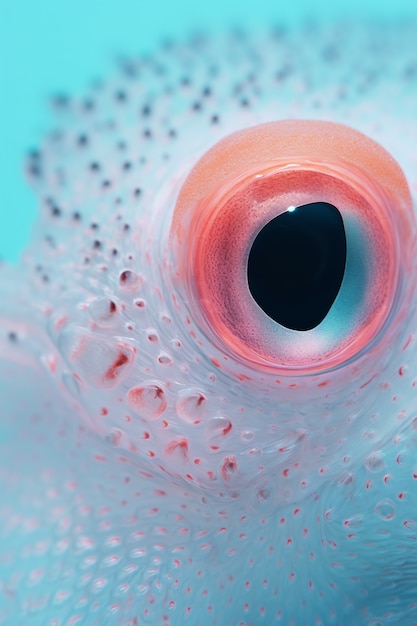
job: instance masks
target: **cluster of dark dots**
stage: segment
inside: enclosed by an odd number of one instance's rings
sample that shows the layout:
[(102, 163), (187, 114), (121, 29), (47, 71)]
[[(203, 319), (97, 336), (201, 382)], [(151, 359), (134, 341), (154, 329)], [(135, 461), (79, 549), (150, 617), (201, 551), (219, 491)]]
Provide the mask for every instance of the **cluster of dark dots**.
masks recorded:
[(42, 178), (43, 171), (42, 164), (42, 156), (39, 150), (33, 149), (28, 154), (27, 167), (27, 171), (28, 175), (34, 179), (38, 179)]
[[(217, 64), (208, 61), (206, 82), (194, 89), (194, 83), (189, 72), (193, 72), (192, 63), (184, 62), (184, 69), (173, 82), (168, 83), (169, 70), (164, 60), (145, 56), (135, 61), (123, 61), (122, 66), (122, 73), (130, 82), (150, 73), (165, 81), (160, 88), (160, 94), (174, 94), (178, 86), (189, 93), (191, 111), (199, 115), (208, 111), (212, 99), (216, 92), (215, 79), (222, 74)], [(77, 103), (64, 94), (57, 94), (52, 100), (53, 107), (59, 111), (70, 110), (101, 114), (99, 104), (104, 84), (97, 81), (92, 87), (95, 94), (85, 97)], [(150, 100), (136, 104), (139, 117), (143, 121), (142, 138), (147, 142), (153, 140), (156, 132), (153, 125), (155, 114), (154, 106)], [(248, 77), (247, 81), (243, 80), (231, 95), (239, 106), (250, 107), (250, 99), (245, 90), (248, 84), (257, 82), (255, 68)], [(110, 92), (110, 96), (117, 104), (135, 107), (135, 102), (131, 95), (129, 86), (122, 85)], [(72, 140), (75, 147), (84, 150), (91, 150), (91, 146), (94, 142), (93, 137), (87, 130), (82, 129), (75, 133)], [(40, 151), (34, 150), (29, 154), (28, 168), (32, 176), (39, 177), (42, 173)], [(120, 165), (121, 170), (127, 174), (133, 171), (137, 163), (143, 165), (147, 163), (146, 153), (142, 153), (137, 159), (125, 158)], [(117, 130), (117, 119), (96, 119), (95, 132), (112, 132)], [(44, 200), (52, 218), (60, 218), (64, 215), (60, 204), (55, 198), (49, 197)], [(97, 175), (106, 170), (106, 163), (94, 158), (87, 163), (87, 167), (90, 172)], [(204, 37), (198, 36), (190, 43), (194, 49), (203, 51), (207, 43)], [(178, 129), (165, 120), (167, 137), (173, 140), (178, 137)], [(91, 249), (96, 252), (103, 251), (104, 241), (96, 237), (91, 237)], [(51, 141), (56, 142), (66, 141), (69, 133), (57, 130), (50, 137)], [(103, 190), (110, 191), (114, 182), (108, 177), (99, 179), (98, 183)], [(209, 112), (208, 122), (211, 126), (221, 123), (218, 111)], [(76, 209), (70, 214), (73, 225), (82, 223), (82, 212)], [(129, 147), (126, 140), (116, 139), (115, 147), (124, 153)], [(143, 187), (137, 186), (132, 189), (132, 199), (139, 200), (143, 195)], [(65, 169), (54, 171), (63, 186), (65, 182)], [(122, 232), (128, 233), (132, 227), (120, 217)], [(162, 49), (171, 57), (173, 53), (173, 44)], [(169, 151), (163, 151), (160, 157), (166, 161), (171, 156)], [(114, 257), (118, 254), (117, 248), (110, 248), (109, 254)], [(88, 265), (93, 257), (88, 254), (84, 257), (84, 263)], [(123, 204), (122, 197), (114, 198), (115, 204)], [(98, 225), (93, 222), (90, 226), (92, 231), (97, 231)], [(53, 239), (49, 236), (49, 245), (54, 246)], [(153, 93), (152, 98), (157, 98), (158, 93)], [(192, 94), (193, 90), (198, 92), (196, 97)], [(160, 124), (156, 119), (154, 124)]]
[(62, 216), (62, 210), (54, 198), (50, 197), (46, 197), (48, 198), (45, 198), (45, 204), (48, 208), (52, 217), (57, 218)]
[(36, 273), (41, 276), (40, 277), (40, 278), (43, 283), (48, 283), (49, 281), (49, 276), (45, 271), (42, 265), (37, 265), (35, 268)]
[(68, 108), (69, 104), (70, 104), (71, 100), (68, 94), (60, 93), (52, 96), (51, 101), (52, 106), (57, 109), (64, 109)]
[[(72, 146), (88, 153), (94, 146), (94, 133), (114, 133), (114, 147), (121, 152), (120, 169), (127, 183), (138, 165), (143, 166), (148, 162), (148, 144), (164, 134), (173, 141), (182, 132), (166, 118), (158, 120), (158, 97), (168, 93), (174, 98), (179, 88), (188, 100), (187, 109), (213, 127), (222, 123), (219, 108), (233, 103), (236, 108), (250, 109), (263, 89), (263, 59), (253, 40), (242, 31), (235, 30), (230, 37), (230, 44), (233, 55), (240, 54), (245, 63), (245, 70), (229, 77), (224, 75), (228, 65), (227, 57), (223, 68), (211, 59), (213, 53), (209, 39), (200, 34), (190, 40), (188, 44), (188, 51), (193, 50), (198, 54), (182, 57), (182, 50), (180, 46), (176, 67), (171, 71), (171, 59), (175, 58), (177, 47), (172, 41), (161, 46), (161, 51), (154, 56), (143, 56), (136, 59), (121, 60), (120, 67), (119, 85), (110, 86), (107, 92), (107, 85), (99, 81), (92, 84), (91, 94), (77, 102), (64, 94), (57, 94), (51, 101), (57, 111), (87, 112), (90, 119), (81, 118), (85, 123), (72, 135), (58, 130), (50, 136), (51, 141), (67, 141), (68, 137)], [(277, 44), (276, 62), (268, 58), (268, 74), (278, 89), (298, 72), (297, 61), (288, 54), (281, 54), (279, 48), (287, 36), (286, 28), (272, 27), (270, 33), (271, 40)], [(112, 198), (111, 194), (117, 191), (115, 181), (108, 176), (106, 158), (92, 152), (85, 166), (97, 179), (97, 184), (116, 205), (123, 205), (125, 195)], [(136, 137), (137, 146), (131, 144), (131, 139), (117, 137), (119, 108), (112, 103), (128, 108), (137, 119), (142, 137)], [(319, 55), (322, 61), (330, 65), (338, 64), (344, 52), (342, 42), (322, 43)], [(357, 78), (356, 87), (365, 91), (379, 79), (380, 69), (363, 67)], [(42, 178), (42, 153), (38, 150), (31, 150), (28, 155), (27, 168), (32, 178)], [(64, 212), (58, 196), (45, 198), (45, 203), (50, 216), (55, 219), (63, 217)], [(408, 61), (403, 68), (404, 77), (411, 81), (417, 74), (417, 63)], [(93, 234), (90, 240), (90, 250), (102, 252), (106, 242)], [(131, 201), (141, 201), (144, 195), (144, 187), (132, 185), (130, 195)], [(154, 90), (143, 95), (142, 85), (148, 85), (153, 74), (160, 84)], [(120, 215), (119, 228), (122, 233), (127, 233), (132, 229), (124, 216)], [(82, 223), (82, 214), (79, 209), (70, 213), (72, 224)], [(228, 93), (224, 93), (224, 87), (217, 105), (218, 90), (216, 84), (219, 79), (224, 84), (229, 84)], [(61, 168), (53, 172), (64, 186), (65, 180), (65, 170)], [(201, 81), (195, 71), (195, 59), (199, 59), (199, 71), (204, 67), (205, 74)], [(171, 158), (170, 150), (161, 151), (159, 158), (165, 161)], [(115, 257), (118, 253), (117, 248), (110, 247), (107, 255)], [(346, 90), (340, 89), (337, 98), (342, 99), (347, 97)], [(114, 118), (106, 117), (106, 111), (112, 109), (116, 113)], [(111, 101), (108, 109), (100, 103), (106, 103), (106, 92)], [(50, 235), (46, 239), (50, 246), (54, 247), (54, 239)], [(84, 258), (86, 264), (95, 256), (91, 253)], [(136, 95), (138, 87), (132, 83), (137, 82), (141, 84), (140, 95)], [(137, 149), (142, 147), (142, 152), (133, 157)], [(98, 228), (91, 224), (92, 232)], [(90, 134), (93, 119), (94, 127)]]

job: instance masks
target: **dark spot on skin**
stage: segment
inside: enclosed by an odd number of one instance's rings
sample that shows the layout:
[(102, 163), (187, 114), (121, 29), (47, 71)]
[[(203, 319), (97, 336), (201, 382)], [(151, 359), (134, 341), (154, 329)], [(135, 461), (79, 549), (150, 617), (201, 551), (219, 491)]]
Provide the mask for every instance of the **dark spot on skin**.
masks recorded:
[(8, 340), (12, 343), (17, 343), (18, 338), (16, 333), (12, 331), (8, 333)]
[(83, 103), (83, 107), (85, 111), (89, 112), (92, 111), (95, 107), (95, 102), (91, 99), (85, 99)]
[(101, 243), (99, 240), (94, 240), (93, 244), (93, 248), (97, 250), (100, 249), (101, 249), (102, 244)]
[(240, 101), (240, 106), (246, 108), (250, 106), (249, 100), (246, 98), (242, 98)]
[(141, 188), (135, 188), (134, 193), (134, 195), (136, 198), (140, 196), (142, 192)]
[(79, 222), (77, 221), (81, 221), (81, 214), (78, 212), (74, 212), (72, 218), (73, 216), (73, 220)]
[(125, 60), (121, 62), (121, 67), (122, 71), (127, 78), (132, 79), (136, 78), (138, 75), (138, 69), (134, 63), (130, 61)]
[(115, 94), (115, 100), (121, 103), (125, 102), (127, 100), (127, 96), (126, 92), (122, 90), (118, 90)]
[(51, 214), (53, 217), (57, 217), (61, 216), (62, 212), (58, 205), (55, 202), (52, 197), (49, 197), (45, 199), (46, 206), (47, 205), (50, 209)]
[(111, 181), (107, 179), (102, 182), (102, 187), (105, 188), (109, 188), (111, 185)]
[(275, 77), (277, 81), (282, 81), (284, 80), (291, 74), (292, 70), (290, 66), (288, 65), (284, 65), (283, 67), (276, 72)]
[(203, 97), (207, 97), (211, 95), (212, 93), (212, 91), (210, 87), (209, 86), (205, 86), (202, 91), (202, 93)]
[(29, 175), (33, 176), (35, 178), (40, 178), (42, 175), (42, 171), (39, 165), (35, 163), (33, 163), (29, 165), (28, 170)]
[(168, 136), (172, 138), (176, 138), (177, 137), (177, 133), (175, 129), (170, 129), (168, 132)]
[(130, 225), (126, 223), (125, 223), (123, 227), (124, 232), (125, 231), (129, 231), (130, 229)]
[(33, 149), (28, 152), (28, 158), (32, 159), (36, 161), (40, 160), (42, 156), (39, 150), (37, 149)]
[(100, 167), (99, 163), (97, 162), (92, 162), (90, 165), (90, 170), (95, 172), (99, 171)]
[(77, 140), (77, 144), (81, 147), (83, 147), (87, 145), (88, 141), (88, 137), (86, 134), (82, 134), (78, 136)]
[(144, 138), (149, 139), (152, 137), (152, 133), (150, 129), (148, 128), (144, 130), (143, 134)]
[(417, 77), (417, 63), (412, 63), (405, 68), (404, 72), (404, 76), (408, 81)]
[(202, 107), (202, 106), (200, 102), (194, 102), (192, 106), (192, 110), (196, 111), (200, 111)]
[(53, 96), (51, 101), (53, 106), (58, 109), (62, 109), (67, 108), (70, 102), (70, 99), (68, 95), (64, 94), (55, 94), (57, 95)]
[(109, 312), (112, 314), (116, 312), (117, 308), (116, 304), (112, 301), (110, 301), (109, 304)]
[(130, 170), (132, 167), (132, 163), (129, 161), (125, 161), (127, 162), (123, 163), (123, 169), (126, 171)]
[(99, 225), (97, 223), (93, 222), (94, 223), (91, 223), (90, 227), (91, 229), (96, 231), (97, 229), (98, 231)]
[(115, 248), (113, 248), (112, 251), (112, 255), (115, 256), (118, 254), (118, 250)]
[(151, 106), (148, 104), (146, 104), (142, 107), (141, 112), (142, 117), (148, 117), (151, 115), (152, 109), (151, 111)]
[(210, 121), (212, 125), (219, 123), (219, 115), (215, 114), (213, 116), (212, 114)]

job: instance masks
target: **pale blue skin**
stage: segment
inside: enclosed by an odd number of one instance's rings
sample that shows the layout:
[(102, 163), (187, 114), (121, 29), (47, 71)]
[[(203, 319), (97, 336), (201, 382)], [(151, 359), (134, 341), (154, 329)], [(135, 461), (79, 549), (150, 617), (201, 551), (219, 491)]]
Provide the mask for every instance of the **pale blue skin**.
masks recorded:
[[(0, 519), (0, 624), (15, 625), (218, 624), (352, 625), (417, 624), (417, 364), (414, 245), (404, 250), (405, 275), (395, 315), (377, 342), (358, 359), (330, 373), (300, 379), (284, 376), (278, 389), (274, 379), (233, 358), (220, 370), (211, 359), (225, 363), (220, 347), (211, 345), (196, 323), (197, 315), (172, 277), (175, 264), (168, 251), (169, 228), (177, 194), (191, 166), (215, 141), (237, 129), (278, 118), (317, 118), (343, 122), (368, 134), (390, 151), (404, 169), (415, 202), (417, 187), (417, 80), (416, 27), (351, 27), (282, 35), (225, 38), (175, 47), (142, 64), (132, 62), (129, 74), (140, 72), (140, 79), (118, 76), (94, 93), (95, 108), (86, 111), (80, 99), (60, 111), (63, 137), (45, 141), (41, 177), (33, 157), (28, 167), (39, 201), (41, 214), (31, 244), (19, 268), (0, 267), (1, 480)], [(161, 396), (149, 392), (139, 409), (126, 399), (129, 388), (158, 384)], [(114, 376), (106, 376), (120, 346), (126, 358)], [(136, 283), (120, 284), (120, 273), (127, 268), (139, 275)], [(258, 93), (251, 79), (239, 90), (248, 74), (257, 74)], [(117, 312), (109, 316), (106, 298), (116, 302)], [(237, 458), (238, 470), (223, 465), (231, 457)], [(149, 102), (152, 113), (137, 114)], [(113, 95), (125, 89), (127, 101)], [(221, 71), (213, 78), (211, 67), (216, 64)], [(176, 444), (187, 438), (188, 448)]]

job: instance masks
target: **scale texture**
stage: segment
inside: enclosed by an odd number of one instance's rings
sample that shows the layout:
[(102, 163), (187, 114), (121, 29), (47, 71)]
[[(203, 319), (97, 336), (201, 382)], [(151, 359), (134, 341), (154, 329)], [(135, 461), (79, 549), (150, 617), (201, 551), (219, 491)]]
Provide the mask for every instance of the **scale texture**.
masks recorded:
[(279, 119), (313, 119), (343, 122), (381, 143), (400, 162), (415, 201), (417, 193), (417, 24), (346, 24), (323, 28), (313, 24), (297, 29), (196, 37), (185, 43), (168, 42), (150, 57), (123, 59), (109, 80), (95, 83), (86, 95), (54, 98), (54, 130), (28, 158), (25, 169), (39, 201), (39, 214), (31, 242), (18, 267), (0, 266), (0, 624), (7, 626), (219, 625), (356, 626), (417, 625), (417, 258), (413, 250), (404, 275), (401, 312), (361, 357), (326, 373), (296, 377), (264, 372), (223, 352), (196, 324), (198, 315), (175, 281), (169, 234), (176, 199), (191, 168), (214, 143), (236, 130)]

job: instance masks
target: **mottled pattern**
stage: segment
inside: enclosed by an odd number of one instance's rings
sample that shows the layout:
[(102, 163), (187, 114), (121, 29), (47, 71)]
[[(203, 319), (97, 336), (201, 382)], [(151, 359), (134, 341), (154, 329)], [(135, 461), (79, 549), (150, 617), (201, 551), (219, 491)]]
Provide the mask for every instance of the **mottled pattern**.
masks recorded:
[(80, 99), (55, 98), (56, 130), (27, 160), (27, 171), (39, 200), (39, 218), (31, 244), (18, 268), (0, 267), (0, 372), (1, 376), (0, 471), (0, 624), (7, 626), (199, 625), (372, 626), (417, 624), (417, 327), (415, 261), (408, 264), (398, 312), (378, 342), (358, 360), (329, 373), (298, 378), (259, 372), (213, 346), (195, 322), (195, 313), (177, 289), (167, 237), (176, 198), (190, 167), (217, 140), (236, 129), (280, 118), (313, 118), (344, 122), (378, 140), (401, 163), (414, 197), (417, 193), (417, 25), (396, 26), (343, 24), (325, 29), (310, 25), (302, 30), (198, 38), (184, 45), (169, 42), (152, 57), (122, 60), (118, 74)]

